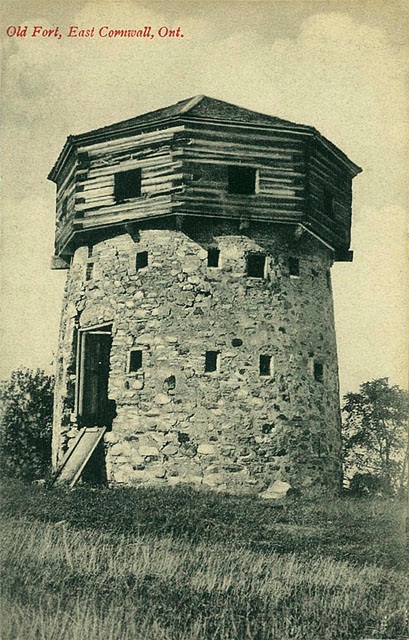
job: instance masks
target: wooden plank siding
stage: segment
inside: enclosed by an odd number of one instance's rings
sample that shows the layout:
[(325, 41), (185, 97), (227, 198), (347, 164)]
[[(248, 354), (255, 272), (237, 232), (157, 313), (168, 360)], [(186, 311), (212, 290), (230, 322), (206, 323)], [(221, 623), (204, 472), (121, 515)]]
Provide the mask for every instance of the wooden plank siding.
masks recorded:
[[(175, 133), (184, 129), (181, 125), (170, 129), (166, 129), (81, 147), (77, 148), (75, 164), (71, 173), (71, 179), (63, 183), (57, 193), (57, 210), (56, 255), (64, 251), (75, 230), (96, 229), (146, 217), (171, 214), (172, 208), (171, 194), (182, 189), (184, 175), (182, 170), (181, 151), (172, 152), (172, 143)], [(134, 169), (141, 169), (141, 196), (120, 202), (115, 201), (115, 173)], [(60, 214), (63, 200), (69, 197), (69, 213), (63, 218)]]
[[(185, 190), (174, 198), (180, 203), (179, 213), (188, 215), (226, 217), (230, 218), (262, 220), (272, 220), (294, 222), (301, 220), (304, 214), (305, 161), (301, 137), (245, 127), (187, 123), (183, 136), (178, 137), (177, 142), (183, 149), (183, 159), (184, 169), (187, 174)], [(257, 170), (257, 188), (255, 194), (241, 195), (228, 193), (228, 169), (230, 165), (250, 167)]]
[[(314, 140), (309, 145), (307, 174), (308, 186), (307, 209), (307, 221), (312, 229), (321, 237), (335, 248), (341, 251), (347, 251), (350, 243), (351, 210), (352, 206), (352, 176), (339, 161)], [(324, 207), (324, 197), (325, 191), (329, 191), (334, 199), (332, 216), (327, 216)]]
[[(158, 216), (181, 215), (269, 221), (284, 223), (302, 223), (325, 242), (336, 249), (346, 251), (349, 247), (352, 192), (352, 173), (333, 153), (310, 134), (284, 129), (249, 126), (195, 120), (187, 117), (174, 126), (76, 146), (75, 160), (67, 163), (58, 181), (57, 208), (56, 255), (70, 253), (70, 244), (76, 231), (84, 232)], [(256, 189), (254, 194), (234, 194), (228, 192), (228, 177), (229, 165), (256, 169)], [(115, 174), (134, 169), (141, 170), (140, 196), (118, 202), (115, 196)], [(331, 218), (324, 213), (324, 192), (327, 188), (334, 195), (334, 213)]]

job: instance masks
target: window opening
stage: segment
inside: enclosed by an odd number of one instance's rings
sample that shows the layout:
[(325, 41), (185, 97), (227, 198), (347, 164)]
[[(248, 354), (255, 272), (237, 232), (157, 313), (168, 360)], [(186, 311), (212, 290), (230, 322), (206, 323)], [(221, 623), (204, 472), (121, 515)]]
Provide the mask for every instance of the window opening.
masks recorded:
[(207, 262), (207, 266), (210, 267), (218, 267), (219, 265), (219, 259), (220, 253), (219, 249), (215, 248), (210, 248), (208, 249)]
[(205, 360), (205, 372), (214, 372), (218, 370), (219, 358), (219, 352), (217, 351), (206, 351)]
[(324, 209), (324, 214), (329, 217), (332, 218), (334, 217), (334, 197), (331, 191), (325, 188), (324, 193), (323, 201)]
[(271, 374), (271, 366), (272, 358), (270, 355), (266, 355), (262, 354), (264, 355), (260, 355), (259, 362), (259, 375), (262, 376), (270, 376)]
[(136, 255), (136, 270), (138, 270), (144, 268), (148, 265), (148, 252), (146, 251), (141, 251), (143, 252), (138, 252)]
[(86, 281), (90, 281), (92, 279), (93, 275), (93, 271), (94, 263), (92, 262), (88, 262), (86, 266), (86, 272), (85, 279)]
[(275, 425), (266, 423), (267, 424), (263, 424), (261, 430), (263, 434), (267, 434), (271, 433)]
[(132, 169), (134, 170), (125, 171), (114, 174), (114, 193), (115, 201), (119, 203), (125, 200), (141, 196), (141, 169)]
[(315, 360), (313, 369), (314, 373), (314, 377), (316, 381), (320, 382), (324, 382), (324, 367), (323, 363), (320, 362)]
[(250, 254), (246, 256), (247, 266), (247, 276), (252, 277), (265, 278), (265, 266), (266, 256), (263, 254)]
[(295, 257), (290, 257), (289, 260), (289, 272), (290, 276), (299, 277), (300, 275), (300, 263), (299, 258)]
[(142, 351), (140, 350), (131, 350), (129, 356), (129, 360), (128, 373), (132, 373), (136, 372), (142, 368)]
[(93, 256), (93, 245), (89, 245), (88, 248), (88, 259), (92, 258)]
[(233, 194), (237, 194), (248, 195), (255, 194), (256, 190), (256, 169), (250, 167), (234, 166), (228, 166), (228, 193)]
[(164, 383), (167, 390), (168, 391), (174, 390), (176, 386), (176, 379), (175, 375), (171, 375), (166, 378), (165, 377)]

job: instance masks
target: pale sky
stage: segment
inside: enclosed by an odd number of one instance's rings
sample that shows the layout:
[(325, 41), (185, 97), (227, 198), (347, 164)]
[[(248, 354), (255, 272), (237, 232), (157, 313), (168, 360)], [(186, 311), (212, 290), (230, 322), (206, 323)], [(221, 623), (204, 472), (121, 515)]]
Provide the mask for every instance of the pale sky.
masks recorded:
[[(49, 270), (53, 246), (56, 187), (46, 178), (68, 135), (107, 125), (197, 94), (203, 94), (258, 111), (316, 127), (364, 169), (354, 182), (352, 250), (355, 262), (335, 264), (333, 276), (341, 387), (343, 394), (369, 379), (387, 376), (392, 383), (408, 386), (408, 247), (407, 237), (409, 132), (408, 93), (409, 43), (409, 3), (405, 0), (312, 0), (216, 1), (162, 2), (109, 0), (105, 2), (14, 1), (4, 3), (1, 22), (2, 60), (2, 243), (2, 334), (0, 379), (19, 366), (40, 367), (52, 372), (56, 349), (65, 273)], [(98, 29), (102, 26), (129, 29), (151, 25), (154, 33), (161, 27), (180, 28), (184, 38), (122, 39), (98, 38)], [(62, 38), (29, 37), (35, 24), (48, 28), (59, 26)], [(66, 35), (71, 24), (85, 29), (96, 28), (95, 38), (69, 39)], [(7, 37), (7, 26), (27, 26), (27, 37)]]

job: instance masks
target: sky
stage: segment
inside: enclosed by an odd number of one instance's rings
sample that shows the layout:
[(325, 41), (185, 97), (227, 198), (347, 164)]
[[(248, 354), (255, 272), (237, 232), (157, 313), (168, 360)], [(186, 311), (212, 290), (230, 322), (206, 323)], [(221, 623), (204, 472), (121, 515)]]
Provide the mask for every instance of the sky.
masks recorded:
[[(341, 387), (342, 393), (356, 390), (363, 381), (383, 377), (406, 388), (408, 383), (408, 199), (409, 133), (408, 90), (409, 46), (409, 2), (405, 0), (297, 0), (137, 1), (5, 1), (1, 13), (2, 74), (1, 199), (1, 347), (0, 380), (20, 366), (53, 370), (66, 271), (50, 271), (50, 259), (53, 252), (55, 208), (55, 185), (46, 179), (68, 135), (104, 126), (199, 94), (203, 94), (261, 112), (313, 126), (342, 149), (364, 171), (354, 180), (352, 245), (354, 262), (335, 264), (332, 271)], [(154, 39), (114, 39), (97, 37), (99, 27), (133, 29), (151, 25)], [(94, 38), (67, 38), (71, 25), (96, 31)], [(58, 26), (62, 37), (30, 37), (35, 25), (52, 30)], [(159, 27), (180, 28), (181, 38), (158, 37)], [(9, 35), (18, 27), (27, 26), (27, 37)]]

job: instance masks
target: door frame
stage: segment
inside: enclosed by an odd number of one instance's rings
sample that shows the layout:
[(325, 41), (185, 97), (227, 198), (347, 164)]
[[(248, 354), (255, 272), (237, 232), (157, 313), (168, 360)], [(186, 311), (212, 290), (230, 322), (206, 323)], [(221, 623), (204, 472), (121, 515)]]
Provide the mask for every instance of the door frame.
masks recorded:
[(86, 334), (110, 334), (112, 338), (112, 321), (101, 323), (100, 324), (92, 325), (82, 328), (78, 328), (77, 339), (77, 350), (76, 373), (75, 406), (75, 413), (77, 422), (80, 422), (83, 412), (84, 395), (85, 361), (84, 354), (85, 340)]

